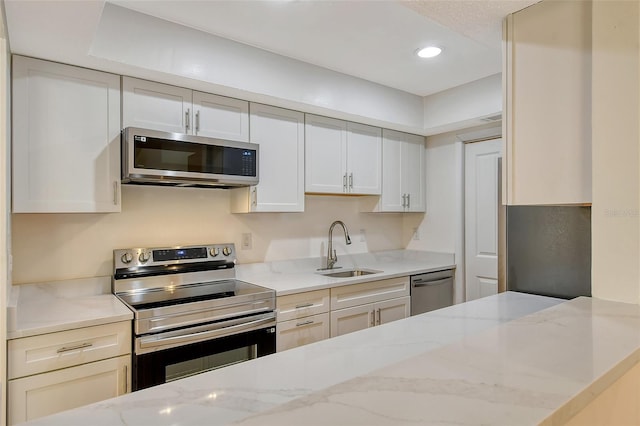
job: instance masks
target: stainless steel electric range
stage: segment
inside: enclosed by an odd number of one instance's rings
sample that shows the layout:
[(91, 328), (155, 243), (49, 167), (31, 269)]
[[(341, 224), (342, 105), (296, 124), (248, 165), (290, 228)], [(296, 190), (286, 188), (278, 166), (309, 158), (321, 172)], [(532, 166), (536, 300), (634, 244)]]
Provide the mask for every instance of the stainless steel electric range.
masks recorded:
[(233, 244), (211, 244), (200, 246), (119, 249), (114, 251), (113, 293), (134, 312), (132, 390), (137, 390), (262, 356), (275, 352), (275, 291), (235, 279), (236, 252)]

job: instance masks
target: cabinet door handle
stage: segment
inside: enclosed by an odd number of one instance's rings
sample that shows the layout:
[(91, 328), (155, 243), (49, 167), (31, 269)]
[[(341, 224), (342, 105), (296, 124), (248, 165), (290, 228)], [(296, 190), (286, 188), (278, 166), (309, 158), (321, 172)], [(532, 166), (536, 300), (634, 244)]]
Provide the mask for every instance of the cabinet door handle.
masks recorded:
[(200, 111), (198, 110), (195, 115), (195, 134), (197, 135), (199, 131), (200, 127)]
[(379, 307), (376, 311), (376, 317), (377, 315), (376, 324), (379, 325), (380, 325), (381, 321), (381, 310)]
[(346, 172), (343, 176), (343, 192), (347, 192), (347, 175)]
[(306, 303), (298, 305), (295, 306), (295, 309), (297, 309), (309, 307), (313, 306), (313, 305), (312, 301), (311, 303)]
[(190, 109), (187, 109), (185, 113), (185, 132), (188, 133), (190, 126)]
[(71, 346), (66, 346), (58, 349), (56, 353), (62, 353), (71, 351), (79, 349), (87, 348), (92, 346), (94, 345), (90, 342), (85, 342), (83, 343)]
[(118, 205), (118, 181), (114, 181), (113, 184), (113, 203), (114, 205)]
[(124, 365), (124, 394), (126, 394), (128, 390), (128, 370), (127, 365)]
[(257, 189), (258, 188), (254, 187), (252, 193), (252, 204), (253, 206), (257, 206)]
[(405, 208), (406, 206), (406, 194), (403, 194), (402, 197), (402, 207)]
[(407, 206), (406, 206), (408, 210), (410, 207), (410, 194), (407, 194)]
[(314, 320), (309, 320), (300, 323), (296, 323), (296, 327), (299, 327), (312, 324), (314, 323)]
[(375, 326), (375, 312), (373, 309), (371, 312), (371, 325), (372, 327)]
[(353, 190), (353, 173), (350, 173), (349, 178), (349, 186), (350, 190)]

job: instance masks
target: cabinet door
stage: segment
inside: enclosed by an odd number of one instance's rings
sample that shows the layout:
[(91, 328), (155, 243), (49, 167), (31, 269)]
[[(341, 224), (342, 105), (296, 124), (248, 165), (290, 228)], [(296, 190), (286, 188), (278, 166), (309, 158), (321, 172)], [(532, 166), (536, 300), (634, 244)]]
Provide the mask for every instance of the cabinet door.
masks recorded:
[(115, 75), (35, 59), (13, 56), (13, 211), (18, 213), (39, 212), (120, 212), (120, 77)]
[(304, 212), (304, 113), (258, 104), (251, 104), (251, 142), (260, 144), (259, 177), (260, 181), (255, 190), (253, 211), (276, 212)]
[(211, 94), (194, 91), (193, 96), (194, 122), (194, 134), (197, 135), (238, 141), (249, 142), (249, 103), (245, 101)]
[(405, 204), (405, 211), (416, 212), (424, 212), (426, 209), (425, 195), (426, 179), (424, 139), (423, 136), (406, 134), (405, 136), (406, 140), (403, 144), (402, 166), (403, 182), (403, 191), (406, 195)]
[(277, 332), (276, 343), (277, 352), (293, 348), (326, 339), (330, 337), (330, 328), (329, 313), (324, 313), (316, 315), (277, 323), (276, 328)]
[(123, 127), (137, 127), (176, 133), (191, 134), (193, 117), (192, 104), (192, 90), (184, 88), (143, 80), (127, 77), (123, 77), (122, 107)]
[(503, 201), (510, 205), (572, 204), (591, 203), (591, 72), (591, 22), (592, 3), (588, 1), (543, 1), (508, 16), (505, 22), (505, 35), (504, 70), (506, 94), (505, 105), (503, 160)]
[(373, 304), (366, 304), (353, 307), (331, 311), (330, 315), (331, 321), (331, 337), (334, 337), (357, 331), (375, 326), (375, 313)]
[(342, 194), (347, 191), (346, 155), (346, 128), (347, 124), (343, 121), (314, 115), (306, 114), (305, 119), (305, 178), (306, 192), (315, 193), (327, 193)]
[(26, 421), (111, 398), (129, 392), (131, 357), (127, 355), (73, 367), (8, 381), (8, 412), (9, 424), (14, 424)]
[(403, 149), (405, 145), (403, 133), (391, 130), (383, 129), (382, 154), (382, 192), (377, 210), (385, 212), (400, 212), (404, 211), (406, 200), (406, 196), (403, 186), (403, 178), (404, 164)]
[(355, 123), (348, 122), (347, 125), (347, 162), (348, 184), (348, 192), (354, 194), (368, 194), (377, 195), (381, 194), (382, 176), (382, 162), (381, 158), (382, 152), (382, 132), (381, 128)]
[(398, 298), (376, 303), (374, 306), (375, 312), (376, 325), (379, 325), (406, 318), (410, 316), (410, 296), (405, 296), (407, 297)]

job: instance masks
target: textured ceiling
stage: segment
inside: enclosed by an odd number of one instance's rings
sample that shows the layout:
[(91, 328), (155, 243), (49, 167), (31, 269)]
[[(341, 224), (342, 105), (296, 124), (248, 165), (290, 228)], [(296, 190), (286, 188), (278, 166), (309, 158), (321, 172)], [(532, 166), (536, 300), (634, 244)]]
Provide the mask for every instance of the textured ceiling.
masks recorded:
[(404, 6), (436, 22), (487, 46), (494, 46), (501, 41), (502, 19), (509, 14), (525, 8), (540, 1), (538, 0), (427, 0), (406, 1), (398, 1)]

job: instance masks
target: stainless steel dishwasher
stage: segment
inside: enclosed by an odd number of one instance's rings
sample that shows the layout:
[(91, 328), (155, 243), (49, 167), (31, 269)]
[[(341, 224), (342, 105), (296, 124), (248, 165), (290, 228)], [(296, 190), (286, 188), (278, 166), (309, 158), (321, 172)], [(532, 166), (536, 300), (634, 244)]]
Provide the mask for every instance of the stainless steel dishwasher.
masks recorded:
[(411, 316), (416, 315), (452, 305), (453, 303), (453, 293), (454, 273), (453, 269), (443, 270), (411, 276)]

